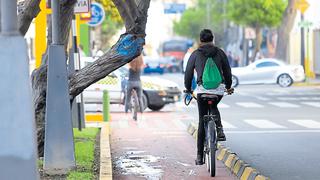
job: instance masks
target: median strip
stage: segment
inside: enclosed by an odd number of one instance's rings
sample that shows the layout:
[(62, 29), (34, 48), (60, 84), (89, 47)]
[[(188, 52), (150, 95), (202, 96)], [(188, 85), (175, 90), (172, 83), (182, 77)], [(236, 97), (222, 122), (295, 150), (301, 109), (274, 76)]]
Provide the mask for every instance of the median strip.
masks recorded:
[[(218, 142), (217, 148), (218, 146), (217, 157), (218, 161), (222, 161), (225, 165), (238, 179), (243, 180), (270, 180), (270, 178), (263, 175), (257, 170), (249, 165), (249, 164), (239, 158), (236, 153), (232, 152), (229, 148), (227, 148)], [(196, 124), (192, 122), (193, 123), (190, 123), (187, 130), (189, 134), (193, 136), (196, 140), (197, 136), (197, 128)]]

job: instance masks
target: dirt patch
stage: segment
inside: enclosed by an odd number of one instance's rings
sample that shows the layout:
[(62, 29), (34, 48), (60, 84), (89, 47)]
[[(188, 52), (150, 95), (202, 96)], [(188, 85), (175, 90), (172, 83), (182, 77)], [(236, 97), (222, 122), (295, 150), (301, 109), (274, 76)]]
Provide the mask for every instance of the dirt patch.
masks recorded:
[(94, 175), (94, 179), (99, 179), (100, 167), (100, 140), (101, 128), (98, 133), (97, 133), (95, 145), (94, 154), (94, 163), (93, 167)]
[[(100, 135), (101, 129), (100, 129), (95, 139), (94, 154), (94, 160), (92, 169), (94, 177), (93, 179), (97, 180), (99, 179), (100, 167)], [(40, 179), (43, 180), (66, 180), (68, 175), (48, 175), (44, 173), (43, 167), (40, 167), (39, 170)], [(75, 138), (75, 141), (80, 142), (86, 142), (90, 140), (87, 138)], [(88, 170), (81, 166), (77, 166), (76, 169), (79, 172), (86, 172), (84, 171)], [(43, 161), (43, 157), (40, 158), (40, 161)]]

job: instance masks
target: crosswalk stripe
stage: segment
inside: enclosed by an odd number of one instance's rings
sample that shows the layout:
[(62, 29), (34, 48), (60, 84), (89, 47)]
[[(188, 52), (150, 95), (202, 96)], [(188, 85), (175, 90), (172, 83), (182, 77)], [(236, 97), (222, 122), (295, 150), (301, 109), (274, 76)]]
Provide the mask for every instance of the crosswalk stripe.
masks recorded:
[(320, 128), (320, 122), (312, 120), (304, 119), (306, 120), (288, 120), (288, 121), (298, 125), (301, 126), (308, 128), (315, 129), (316, 129)]
[(218, 106), (218, 108), (229, 108), (230, 106), (226, 104), (223, 103), (219, 103)]
[(178, 127), (178, 129), (185, 130), (187, 129), (187, 127), (181, 120), (177, 118), (178, 119), (173, 119), (171, 120), (176, 127)]
[(269, 102), (269, 104), (279, 107), (284, 108), (297, 108), (301, 106), (297, 105), (285, 102)]
[(143, 118), (140, 120), (138, 120), (137, 124), (139, 128), (144, 129), (148, 129), (149, 127), (146, 121), (147, 120)]
[(128, 128), (129, 126), (128, 120), (120, 120), (118, 121), (119, 127), (119, 128), (124, 129), (124, 128)]
[(315, 107), (320, 107), (320, 103), (318, 102), (301, 102), (301, 104), (303, 104)]
[(251, 119), (249, 120), (243, 120), (247, 123), (255, 127), (260, 128), (266, 129), (279, 128), (287, 128), (283, 126), (275, 123), (268, 120), (258, 119)]
[(237, 128), (235, 126), (230, 123), (226, 121), (222, 120), (222, 122), (223, 128), (228, 129), (232, 129)]
[(262, 108), (265, 106), (256, 103), (250, 102), (237, 102), (236, 104), (243, 107), (248, 108)]
[(161, 129), (165, 129), (166, 127), (166, 125), (164, 121), (167, 121), (164, 119), (155, 119), (157, 120), (153, 120), (154, 125), (155, 123), (155, 128)]

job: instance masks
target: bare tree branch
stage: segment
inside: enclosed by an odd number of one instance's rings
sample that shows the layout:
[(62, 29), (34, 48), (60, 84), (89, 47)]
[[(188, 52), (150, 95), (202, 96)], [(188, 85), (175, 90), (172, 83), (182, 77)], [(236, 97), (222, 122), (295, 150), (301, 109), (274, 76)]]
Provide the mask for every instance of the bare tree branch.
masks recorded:
[(20, 33), (24, 36), (28, 30), (30, 25), (32, 21), (39, 13), (41, 11), (39, 5), (41, 0), (25, 0), (22, 7), (19, 7), (22, 9), (19, 9), (18, 20), (19, 29)]

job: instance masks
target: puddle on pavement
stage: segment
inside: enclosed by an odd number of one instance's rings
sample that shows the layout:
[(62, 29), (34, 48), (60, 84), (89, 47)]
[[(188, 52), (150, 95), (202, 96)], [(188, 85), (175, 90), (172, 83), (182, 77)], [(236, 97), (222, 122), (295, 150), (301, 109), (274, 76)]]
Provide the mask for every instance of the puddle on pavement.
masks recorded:
[(115, 163), (116, 167), (120, 169), (121, 173), (121, 174), (128, 175), (135, 175), (143, 177), (149, 180), (156, 180), (161, 179), (161, 178), (163, 171), (160, 166), (155, 164), (157, 162), (161, 159), (160, 157), (156, 157), (151, 155), (144, 155), (145, 151), (128, 151), (122, 156), (117, 158), (116, 162)]

